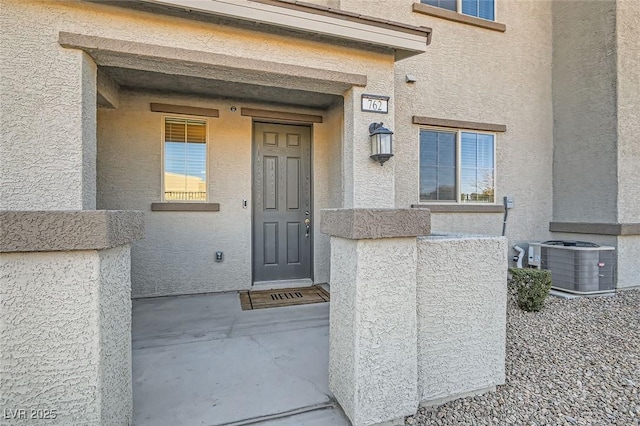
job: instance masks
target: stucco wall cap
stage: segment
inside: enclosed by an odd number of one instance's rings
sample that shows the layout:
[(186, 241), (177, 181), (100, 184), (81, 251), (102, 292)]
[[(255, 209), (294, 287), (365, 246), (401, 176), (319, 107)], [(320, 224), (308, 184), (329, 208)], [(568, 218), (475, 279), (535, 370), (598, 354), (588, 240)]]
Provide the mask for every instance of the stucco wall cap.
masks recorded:
[(414, 237), (422, 235), (429, 235), (431, 230), (430, 213), (429, 209), (419, 209), (411, 208), (409, 209), (326, 209), (321, 211), (321, 221), (320, 226), (321, 232), (334, 236), (350, 239), (370, 239), (404, 237)]
[(417, 237), (421, 240), (440, 241), (445, 241), (460, 240), (464, 241), (471, 240), (507, 240), (507, 238), (502, 236), (489, 235), (473, 234), (467, 234), (445, 233), (438, 233), (425, 236)]
[(0, 252), (68, 251), (79, 250), (100, 250), (124, 245), (144, 237), (144, 214), (138, 211), (92, 210), (70, 211), (0, 211)]

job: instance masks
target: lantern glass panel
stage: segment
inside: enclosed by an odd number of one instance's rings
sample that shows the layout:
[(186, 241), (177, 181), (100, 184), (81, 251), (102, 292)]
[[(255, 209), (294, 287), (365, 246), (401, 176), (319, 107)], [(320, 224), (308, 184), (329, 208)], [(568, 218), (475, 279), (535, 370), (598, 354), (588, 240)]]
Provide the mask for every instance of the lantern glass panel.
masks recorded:
[(380, 153), (385, 154), (391, 154), (392, 150), (391, 144), (392, 136), (391, 134), (383, 134), (379, 135), (381, 139), (380, 142)]
[(370, 136), (371, 142), (371, 155), (375, 155), (380, 153), (380, 136), (379, 134), (375, 134)]

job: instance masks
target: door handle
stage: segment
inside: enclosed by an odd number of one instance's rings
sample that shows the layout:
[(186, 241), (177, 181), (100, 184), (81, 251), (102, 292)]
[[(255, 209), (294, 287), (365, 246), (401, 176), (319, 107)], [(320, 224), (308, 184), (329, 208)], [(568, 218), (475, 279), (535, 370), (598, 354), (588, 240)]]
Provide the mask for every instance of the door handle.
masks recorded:
[(305, 237), (308, 238), (310, 233), (310, 220), (309, 218), (305, 218), (304, 222), (306, 227), (306, 232)]

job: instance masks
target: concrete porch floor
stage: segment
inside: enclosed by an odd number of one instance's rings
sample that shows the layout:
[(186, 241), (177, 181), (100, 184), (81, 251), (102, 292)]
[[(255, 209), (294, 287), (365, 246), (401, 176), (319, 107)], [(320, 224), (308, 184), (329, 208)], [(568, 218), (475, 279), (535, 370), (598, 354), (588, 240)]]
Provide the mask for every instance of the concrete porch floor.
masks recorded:
[(246, 311), (241, 311), (238, 293), (214, 294), (133, 300), (133, 424), (141, 426), (184, 425), (257, 425), (280, 426), (298, 425), (321, 426), (348, 426), (349, 422), (335, 402), (328, 388), (329, 303)]

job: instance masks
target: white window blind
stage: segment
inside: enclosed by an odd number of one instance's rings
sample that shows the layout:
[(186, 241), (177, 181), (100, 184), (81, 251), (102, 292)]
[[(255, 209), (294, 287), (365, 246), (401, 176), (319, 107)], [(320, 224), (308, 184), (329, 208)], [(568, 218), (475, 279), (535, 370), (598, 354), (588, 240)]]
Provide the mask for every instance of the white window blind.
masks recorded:
[(421, 3), (437, 7), (488, 20), (493, 21), (495, 20), (495, 0), (421, 0)]
[(420, 133), (420, 168), (419, 197), (420, 201), (437, 201), (469, 203), (495, 203), (495, 135), (491, 134), (460, 131), (431, 130), (423, 129)]
[(206, 150), (207, 128), (205, 121), (170, 118), (165, 118), (164, 139), (164, 201), (206, 201), (207, 190), (206, 186), (207, 172), (207, 166), (206, 162), (207, 154)]

